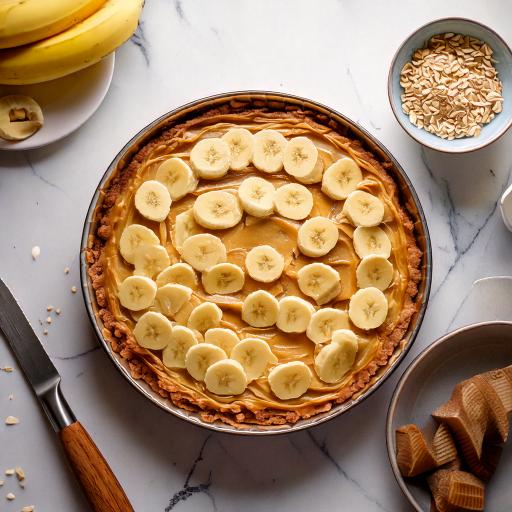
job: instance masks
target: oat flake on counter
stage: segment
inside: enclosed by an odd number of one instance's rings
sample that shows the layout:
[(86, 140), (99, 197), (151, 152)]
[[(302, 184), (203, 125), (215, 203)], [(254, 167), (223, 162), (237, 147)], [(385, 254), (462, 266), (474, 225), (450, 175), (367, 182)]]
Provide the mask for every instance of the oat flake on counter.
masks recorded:
[(14, 416), (7, 416), (5, 420), (5, 424), (8, 425), (15, 425), (19, 423), (20, 422), (19, 418), (18, 418)]

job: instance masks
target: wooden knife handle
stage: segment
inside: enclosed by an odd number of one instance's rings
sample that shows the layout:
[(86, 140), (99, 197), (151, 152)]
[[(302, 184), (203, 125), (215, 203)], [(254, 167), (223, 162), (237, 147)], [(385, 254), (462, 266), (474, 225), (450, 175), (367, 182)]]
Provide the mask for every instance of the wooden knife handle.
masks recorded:
[(122, 488), (103, 456), (89, 435), (80, 422), (77, 421), (59, 431), (59, 436), (69, 462), (94, 512), (133, 512), (133, 508)]

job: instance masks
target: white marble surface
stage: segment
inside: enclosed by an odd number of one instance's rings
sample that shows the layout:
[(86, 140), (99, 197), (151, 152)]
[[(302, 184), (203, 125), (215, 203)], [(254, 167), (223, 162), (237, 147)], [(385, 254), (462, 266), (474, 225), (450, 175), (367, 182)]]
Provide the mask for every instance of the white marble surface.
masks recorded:
[[(75, 412), (102, 449), (138, 512), (179, 511), (322, 511), (343, 510), (404, 512), (411, 509), (396, 486), (386, 457), (384, 427), (389, 396), (408, 362), (424, 347), (458, 323), (469, 321), (459, 310), (477, 278), (512, 274), (512, 234), (504, 227), (495, 203), (510, 180), (512, 132), (481, 152), (454, 157), (423, 150), (399, 128), (387, 103), (386, 74), (394, 50), (408, 33), (429, 20), (456, 14), (486, 22), (512, 44), (512, 5), (500, 0), (428, 0), (262, 1), (147, 0), (137, 36), (118, 51), (112, 86), (101, 109), (76, 133), (49, 147), (24, 153), (0, 153), (0, 275), (12, 289), (38, 334), (42, 334), (47, 304), (62, 308), (62, 316), (54, 319), (42, 341), (63, 377), (63, 388)], [(113, 157), (131, 136), (157, 116), (185, 102), (214, 93), (257, 88), (294, 93), (323, 102), (357, 120), (389, 148), (405, 168), (417, 190), (427, 216), (433, 243), (434, 271), (431, 300), (420, 335), (406, 360), (377, 393), (347, 414), (311, 431), (273, 438), (240, 438), (216, 434), (181, 422), (148, 404), (120, 375), (97, 344), (87, 318), (81, 294), (71, 294), (70, 287), (79, 284), (78, 255), (83, 219), (96, 184)], [(0, 340), (0, 365), (15, 366), (13, 374), (0, 373), (0, 416), (16, 415), (22, 422), (13, 428), (0, 425), (0, 470), (21, 465), (28, 473), (25, 491), (9, 476), (0, 491), (0, 511), (12, 512), (34, 503), (38, 512), (83, 511), (88, 510), (66, 465), (58, 444), (5, 343)], [(31, 247), (41, 246), (41, 258), (32, 262)], [(9, 504), (3, 496), (11, 490), (17, 499)], [(501, 282), (500, 292), (510, 298), (510, 288)], [(479, 314), (496, 316), (491, 307)]]

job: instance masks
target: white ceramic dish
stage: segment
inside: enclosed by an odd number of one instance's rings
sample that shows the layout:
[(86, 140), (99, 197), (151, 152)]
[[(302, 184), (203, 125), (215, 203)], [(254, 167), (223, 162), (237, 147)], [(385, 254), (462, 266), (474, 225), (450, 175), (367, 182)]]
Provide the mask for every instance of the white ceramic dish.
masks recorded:
[(44, 125), (36, 134), (22, 141), (7, 141), (0, 138), (0, 150), (24, 150), (37, 148), (57, 141), (68, 135), (80, 127), (91, 117), (101, 104), (109, 88), (113, 74), (116, 54), (112, 53), (97, 64), (62, 78), (37, 84), (16, 86), (8, 85), (0, 85), (0, 96), (12, 94), (23, 94), (33, 97), (41, 106), (45, 120)]

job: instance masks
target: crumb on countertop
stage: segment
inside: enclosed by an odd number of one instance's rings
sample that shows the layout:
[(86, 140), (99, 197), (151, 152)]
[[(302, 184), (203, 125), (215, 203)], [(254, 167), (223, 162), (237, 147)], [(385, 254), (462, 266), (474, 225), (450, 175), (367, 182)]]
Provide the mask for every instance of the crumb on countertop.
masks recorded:
[(9, 373), (13, 372), (13, 367), (7, 366), (5, 366), (1, 368), (0, 369), (3, 371), (7, 373)]
[(15, 425), (19, 423), (20, 422), (19, 418), (18, 418), (14, 416), (7, 416), (5, 420), (5, 424), (8, 425)]
[(31, 251), (32, 259), (35, 260), (40, 256), (41, 251), (40, 247), (36, 245), (36, 246), (33, 247)]

